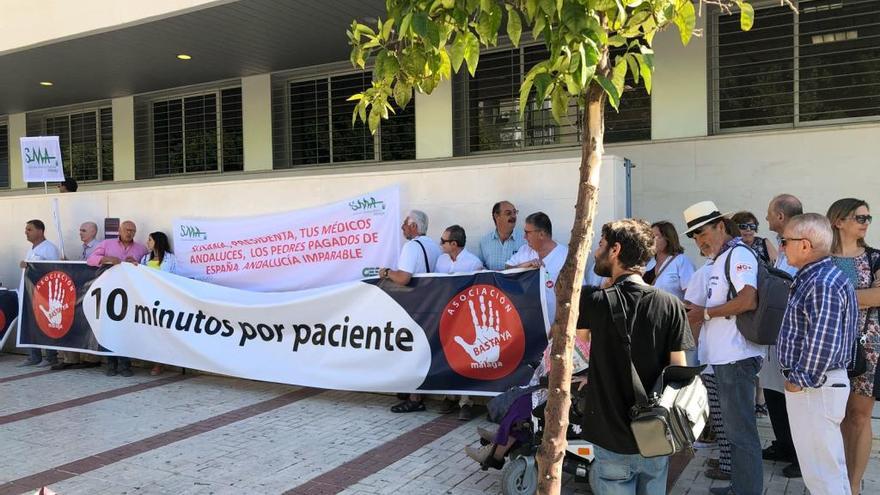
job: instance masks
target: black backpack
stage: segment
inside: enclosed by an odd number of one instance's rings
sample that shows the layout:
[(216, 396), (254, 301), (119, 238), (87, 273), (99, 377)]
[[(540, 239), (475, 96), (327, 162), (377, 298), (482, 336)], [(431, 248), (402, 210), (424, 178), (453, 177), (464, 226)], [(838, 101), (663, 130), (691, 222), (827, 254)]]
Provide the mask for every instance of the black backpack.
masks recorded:
[(733, 250), (740, 247), (747, 249), (755, 258), (758, 271), (757, 276), (758, 283), (757, 292), (757, 309), (736, 315), (736, 325), (742, 336), (751, 342), (762, 345), (775, 345), (786, 310), (789, 294), (793, 279), (787, 272), (773, 267), (767, 266), (751, 248), (743, 244), (738, 244), (732, 247), (725, 263), (725, 275), (729, 284), (728, 300), (733, 299), (737, 293), (730, 276), (730, 266)]

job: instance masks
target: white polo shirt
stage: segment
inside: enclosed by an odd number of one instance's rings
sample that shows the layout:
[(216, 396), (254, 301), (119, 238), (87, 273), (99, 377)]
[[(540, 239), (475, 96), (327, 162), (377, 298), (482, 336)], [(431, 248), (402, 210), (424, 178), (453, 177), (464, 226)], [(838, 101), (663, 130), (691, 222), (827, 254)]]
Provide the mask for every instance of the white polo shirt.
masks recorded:
[(444, 253), (438, 258), (435, 270), (436, 273), (445, 273), (449, 274), (454, 273), (470, 272), (483, 270), (483, 265), (480, 259), (475, 255), (464, 249), (458, 255), (453, 262), (449, 254)]
[(28, 261), (51, 260), (58, 260), (61, 258), (59, 250), (54, 244), (47, 240), (44, 241), (30, 249), (26, 255), (25, 260)]
[[(765, 347), (746, 340), (736, 327), (736, 316), (728, 318), (721, 317), (713, 318), (702, 326), (700, 342), (700, 361), (713, 365), (729, 364), (747, 358), (765, 355)], [(752, 252), (741, 244), (727, 250), (715, 259), (709, 271), (706, 307), (710, 308), (724, 305), (728, 300), (729, 285), (724, 272), (727, 258), (731, 256), (730, 269), (730, 278), (737, 292), (741, 291), (746, 285), (757, 288), (758, 261)]]
[(659, 276), (655, 280), (653, 285), (658, 288), (668, 292), (680, 299), (684, 298), (685, 291), (694, 272), (694, 268), (688, 257), (683, 254), (679, 254), (672, 258), (666, 260), (661, 268), (655, 268), (656, 272), (662, 270)]
[[(709, 276), (712, 266), (712, 261), (708, 259), (705, 264), (696, 270), (690, 278), (683, 299), (698, 306), (706, 306), (708, 283)], [(705, 333), (701, 331), (699, 337), (697, 348), (697, 358), (700, 364), (705, 364), (705, 354), (706, 344), (704, 343)], [(705, 374), (713, 374), (710, 365), (702, 373)]]
[[(398, 263), (398, 270), (407, 272), (411, 274), (428, 273), (433, 272), (436, 266), (436, 262), (442, 251), (435, 241), (429, 237), (423, 235), (408, 241), (403, 245)], [(425, 266), (425, 258), (427, 255), (428, 267)]]
[[(545, 293), (547, 312), (547, 329), (549, 332), (550, 323), (555, 317), (556, 302), (555, 287), (557, 279), (566, 259), (568, 251), (567, 246), (557, 243), (556, 247), (546, 256), (543, 259), (543, 270), (545, 271), (546, 287)], [(507, 266), (515, 266), (539, 258), (538, 253), (525, 243), (506, 263)]]

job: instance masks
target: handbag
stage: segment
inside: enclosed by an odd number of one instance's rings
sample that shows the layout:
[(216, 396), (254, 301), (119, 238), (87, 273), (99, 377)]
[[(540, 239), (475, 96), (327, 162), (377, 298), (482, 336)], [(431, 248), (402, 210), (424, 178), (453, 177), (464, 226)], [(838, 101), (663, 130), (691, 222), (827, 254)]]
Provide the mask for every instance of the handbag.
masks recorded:
[(706, 366), (667, 366), (661, 373), (649, 398), (632, 361), (630, 333), (627, 328), (623, 299), (617, 284), (604, 290), (611, 310), (612, 320), (623, 341), (629, 362), (632, 382), (636, 401), (630, 412), (630, 427), (640, 453), (645, 458), (671, 455), (686, 449), (691, 450), (706, 424), (709, 416), (708, 395), (699, 375)]

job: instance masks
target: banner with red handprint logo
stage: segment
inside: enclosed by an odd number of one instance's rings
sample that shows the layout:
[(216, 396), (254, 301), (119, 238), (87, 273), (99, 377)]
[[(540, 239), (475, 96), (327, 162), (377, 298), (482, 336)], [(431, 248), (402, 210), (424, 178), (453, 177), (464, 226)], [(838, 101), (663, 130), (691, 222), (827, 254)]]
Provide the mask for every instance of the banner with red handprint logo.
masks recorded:
[(244, 378), (332, 389), (381, 392), (419, 392), (492, 395), (528, 382), (547, 345), (542, 270), (520, 270), (447, 275), (427, 274), (414, 276), (406, 287), (375, 278), (301, 291), (265, 293), (225, 287), (126, 263), (99, 271), (80, 262), (30, 262), (24, 272), (20, 345), (127, 357)]

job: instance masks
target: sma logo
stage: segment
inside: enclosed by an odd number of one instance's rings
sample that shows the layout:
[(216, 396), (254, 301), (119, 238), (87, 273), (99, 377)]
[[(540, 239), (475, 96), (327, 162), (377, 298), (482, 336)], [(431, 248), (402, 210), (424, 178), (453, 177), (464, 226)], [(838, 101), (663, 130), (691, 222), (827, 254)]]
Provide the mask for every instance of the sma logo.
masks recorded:
[(383, 201), (376, 200), (373, 196), (358, 199), (354, 201), (349, 202), (349, 205), (352, 211), (361, 211), (380, 210), (384, 210), (385, 206)]
[(180, 228), (180, 237), (186, 239), (190, 239), (207, 240), (207, 233), (203, 231), (197, 226), (181, 225)]

